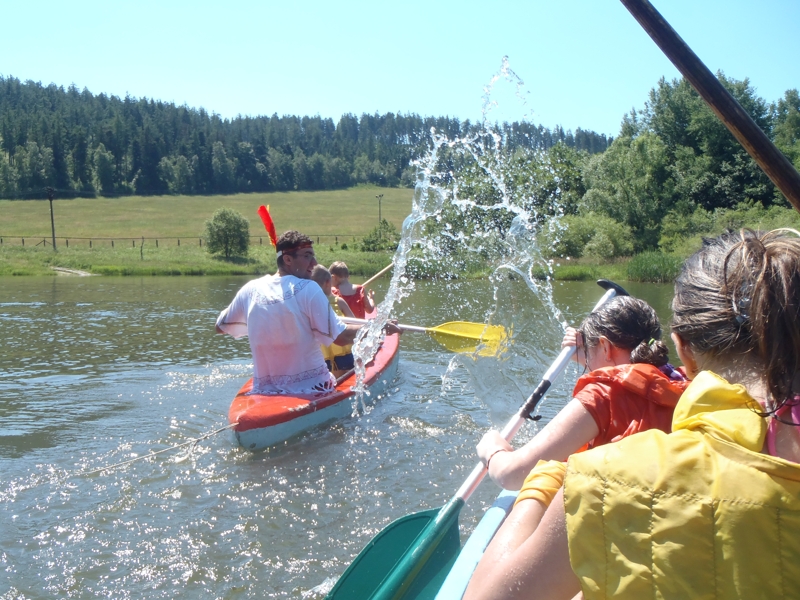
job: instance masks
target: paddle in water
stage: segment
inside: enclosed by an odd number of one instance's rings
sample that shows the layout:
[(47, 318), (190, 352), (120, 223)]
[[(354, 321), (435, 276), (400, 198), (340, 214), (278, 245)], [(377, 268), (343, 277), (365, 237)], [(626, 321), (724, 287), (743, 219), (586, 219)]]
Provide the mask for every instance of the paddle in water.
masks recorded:
[[(495, 356), (501, 353), (506, 347), (505, 343), (508, 339), (508, 334), (503, 326), (459, 321), (446, 323), (433, 327), (424, 327), (401, 324), (397, 326), (404, 331), (427, 333), (443, 346), (452, 352), (460, 353), (477, 354), (481, 356)], [(368, 320), (345, 317), (341, 319), (346, 323), (367, 324)]]
[[(362, 551), (339, 579), (326, 598), (330, 600), (349, 600), (354, 598), (376, 600), (395, 600), (405, 598), (422, 600), (434, 598), (461, 550), (458, 521), (461, 509), (486, 475), (487, 469), (482, 463), (478, 463), (462, 486), (444, 507), (415, 513), (396, 520), (381, 531)], [(559, 375), (563, 372), (577, 349), (573, 346), (563, 348), (534, 391), (517, 413), (504, 427), (502, 434), (507, 441), (511, 440)], [(629, 295), (618, 284), (605, 280), (599, 280), (598, 284), (607, 291), (595, 306), (593, 312), (615, 296)]]

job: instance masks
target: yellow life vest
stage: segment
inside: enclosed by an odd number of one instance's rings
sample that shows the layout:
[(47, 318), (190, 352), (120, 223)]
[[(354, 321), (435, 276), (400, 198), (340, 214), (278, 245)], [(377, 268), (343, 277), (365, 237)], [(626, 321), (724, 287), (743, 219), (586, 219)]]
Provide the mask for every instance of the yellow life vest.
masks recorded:
[(570, 457), (563, 491), (571, 565), (581, 583), (585, 599), (612, 598), (627, 599), (654, 598), (670, 599), (797, 598), (800, 593), (800, 465), (761, 453), (766, 433), (766, 421), (754, 412), (755, 402), (740, 385), (732, 385), (708, 371), (700, 373), (687, 389), (675, 409), (672, 434), (652, 430)]
[[(344, 346), (340, 346), (336, 344), (332, 344), (328, 346), (321, 345), (322, 354), (325, 361), (333, 361), (334, 358), (340, 356), (344, 356), (352, 353), (352, 343)], [(335, 313), (339, 316), (344, 316), (336, 303), (336, 296), (330, 296), (329, 301)]]

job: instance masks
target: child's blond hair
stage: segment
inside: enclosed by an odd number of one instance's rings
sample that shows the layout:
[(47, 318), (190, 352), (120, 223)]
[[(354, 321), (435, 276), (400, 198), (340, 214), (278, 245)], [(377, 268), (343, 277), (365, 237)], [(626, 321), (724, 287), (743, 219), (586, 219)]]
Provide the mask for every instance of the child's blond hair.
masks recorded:
[(330, 274), (346, 279), (349, 278), (349, 270), (347, 266), (344, 262), (340, 261), (336, 261), (330, 265)]
[(313, 269), (311, 275), (311, 279), (317, 283), (322, 286), (326, 283), (331, 280), (331, 274), (327, 268), (322, 265), (317, 264)]

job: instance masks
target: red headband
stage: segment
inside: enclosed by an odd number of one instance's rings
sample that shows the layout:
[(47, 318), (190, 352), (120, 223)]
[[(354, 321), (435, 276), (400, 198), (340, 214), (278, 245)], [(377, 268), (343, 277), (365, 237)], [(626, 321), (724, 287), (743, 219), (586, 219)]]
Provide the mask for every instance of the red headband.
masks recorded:
[(279, 257), (284, 254), (288, 254), (298, 250), (309, 248), (313, 248), (313, 242), (304, 242), (294, 246), (293, 246), (277, 252), (276, 256)]

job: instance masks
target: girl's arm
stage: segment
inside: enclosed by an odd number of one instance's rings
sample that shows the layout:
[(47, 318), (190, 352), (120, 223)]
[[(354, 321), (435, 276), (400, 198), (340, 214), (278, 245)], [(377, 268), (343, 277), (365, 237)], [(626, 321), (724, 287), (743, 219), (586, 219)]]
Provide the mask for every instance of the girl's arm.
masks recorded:
[(342, 297), (336, 296), (336, 300), (337, 306), (344, 316), (347, 317), (354, 318), (355, 316), (351, 309), (347, 303)]
[(471, 580), (464, 596), (464, 600), (531, 600), (535, 599), (570, 600), (580, 593), (580, 584), (570, 565), (562, 488), (545, 511), (542, 503), (537, 500), (526, 500), (518, 503), (487, 549)]
[(486, 433), (477, 447), (478, 455), (484, 464), (489, 461), (489, 476), (502, 487), (513, 490), (519, 489), (527, 476), (539, 460), (564, 460), (598, 435), (599, 429), (594, 419), (578, 400), (573, 399), (529, 442), (516, 451), (510, 451), (511, 447), (497, 431), (493, 430)]

